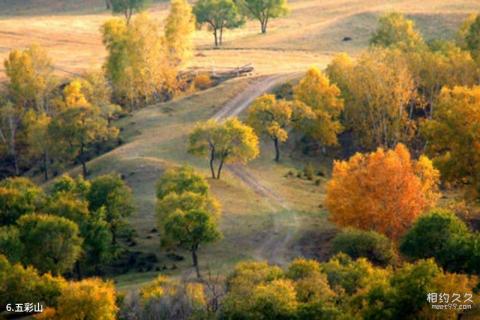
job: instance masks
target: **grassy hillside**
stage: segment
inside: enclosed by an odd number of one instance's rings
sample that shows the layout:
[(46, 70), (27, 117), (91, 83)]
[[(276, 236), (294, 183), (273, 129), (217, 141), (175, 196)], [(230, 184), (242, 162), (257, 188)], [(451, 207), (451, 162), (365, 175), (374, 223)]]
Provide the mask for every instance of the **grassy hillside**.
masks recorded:
[[(290, 2), (290, 14), (284, 18), (272, 20), (267, 35), (260, 35), (257, 21), (249, 21), (244, 28), (225, 32), (225, 48), (218, 50), (211, 50), (213, 40), (210, 31), (203, 30), (196, 33), (195, 40), (198, 50), (191, 64), (198, 67), (210, 68), (233, 67), (247, 63), (255, 64), (257, 71), (262, 74), (274, 72), (304, 69), (313, 64), (325, 64), (333, 53), (341, 51), (349, 52), (354, 54), (367, 45), (369, 35), (374, 28), (377, 17), (384, 12), (396, 10), (403, 12), (415, 20), (426, 38), (452, 36), (460, 23), (469, 12), (480, 10), (480, 2), (465, 0), (428, 0), (421, 2), (410, 0), (383, 1), (377, 0), (362, 1), (342, 0), (295, 0)], [(4, 17), (0, 19), (0, 35), (2, 39), (0, 50), (0, 59), (4, 59), (9, 50), (26, 46), (33, 42), (41, 44), (48, 48), (60, 74), (68, 76), (72, 73), (100, 66), (104, 60), (106, 53), (101, 42), (99, 28), (103, 22), (111, 17), (110, 13), (105, 11), (102, 0), (70, 1), (39, 0), (35, 1), (9, 1), (0, 1), (0, 11), (4, 13)], [(164, 2), (156, 2), (149, 11), (161, 23), (167, 12), (169, 6)], [(353, 41), (345, 42), (341, 41), (346, 36), (352, 37)], [(35, 15), (35, 19), (31, 19), (31, 15)]]

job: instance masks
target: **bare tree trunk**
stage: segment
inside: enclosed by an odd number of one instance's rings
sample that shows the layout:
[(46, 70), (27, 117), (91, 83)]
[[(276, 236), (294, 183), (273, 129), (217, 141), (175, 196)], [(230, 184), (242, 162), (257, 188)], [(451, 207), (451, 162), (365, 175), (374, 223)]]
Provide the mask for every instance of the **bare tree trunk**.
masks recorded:
[(210, 168), (213, 180), (214, 179), (216, 178), (214, 167), (215, 153), (215, 149), (213, 148), (211, 149), (210, 162)]
[(280, 156), (279, 143), (278, 138), (274, 138), (273, 141), (274, 139), (275, 153), (275, 161), (278, 162), (279, 162), (280, 158)]
[(84, 178), (86, 178), (88, 174), (87, 166), (86, 166), (84, 145), (82, 144), (80, 148), (80, 152), (79, 157), (78, 157), (81, 163), (82, 167), (82, 174)]
[(195, 268), (196, 274), (198, 279), (201, 279), (201, 276), (198, 263), (198, 259), (196, 251), (197, 251), (197, 247), (196, 246), (192, 246), (191, 250), (192, 254), (193, 265)]
[(111, 10), (112, 9), (112, 5), (111, 0), (105, 0), (106, 8), (107, 10)]
[(43, 156), (43, 162), (44, 180), (47, 181), (48, 181), (49, 176), (48, 173), (49, 161), (49, 157), (48, 152), (45, 152)]
[(218, 39), (217, 28), (214, 28), (213, 31), (214, 39), (215, 47), (218, 47), (219, 43), (218, 44)]
[(216, 179), (220, 179), (221, 173), (223, 166), (224, 162), (224, 158), (222, 158), (219, 165), (217, 173), (217, 175)]
[(220, 45), (223, 45), (223, 25), (220, 29), (220, 42), (219, 40)]

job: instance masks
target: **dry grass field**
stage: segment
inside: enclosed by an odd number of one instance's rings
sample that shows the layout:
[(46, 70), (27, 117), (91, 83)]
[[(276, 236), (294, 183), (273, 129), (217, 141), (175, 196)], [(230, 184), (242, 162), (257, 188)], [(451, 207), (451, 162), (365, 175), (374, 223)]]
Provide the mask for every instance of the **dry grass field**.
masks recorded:
[[(196, 53), (190, 67), (211, 68), (234, 67), (249, 63), (255, 66), (255, 76), (305, 70), (312, 65), (324, 67), (335, 53), (346, 51), (354, 55), (365, 48), (378, 16), (385, 12), (400, 11), (415, 20), (426, 39), (452, 37), (459, 25), (468, 13), (480, 10), (480, 1), (464, 0), (425, 0), (421, 2), (412, 0), (294, 0), (290, 2), (291, 12), (287, 17), (273, 20), (266, 35), (259, 34), (259, 25), (254, 21), (248, 22), (244, 28), (226, 32), (224, 48), (212, 49), (212, 35), (204, 29), (195, 34)], [(130, 220), (137, 234), (134, 250), (158, 255), (160, 267), (166, 266), (169, 274), (182, 275), (190, 268), (190, 257), (185, 253), (185, 261), (173, 262), (165, 257), (159, 246), (158, 234), (150, 232), (155, 225), (155, 183), (167, 167), (180, 164), (189, 164), (208, 175), (207, 162), (186, 153), (187, 136), (197, 121), (208, 119), (229, 100), (245, 89), (256, 78), (243, 78), (224, 83), (220, 86), (166, 103), (147, 107), (119, 121), (125, 143), (120, 147), (92, 161), (89, 165), (94, 175), (114, 171), (122, 173), (133, 190), (138, 211)], [(318, 186), (311, 181), (284, 177), (288, 171), (298, 172), (309, 160), (328, 175), (331, 159), (284, 158), (281, 164), (273, 165), (273, 149), (269, 142), (263, 142), (261, 157), (250, 164), (245, 170), (263, 185), (275, 191), (284, 203), (282, 207), (252, 190), (247, 184), (227, 170), (221, 182), (209, 179), (213, 193), (221, 202), (223, 209), (222, 228), (224, 239), (200, 251), (200, 264), (217, 272), (225, 271), (240, 259), (259, 258), (259, 249), (269, 233), (291, 234), (287, 256), (306, 252), (302, 244), (302, 234), (321, 233), (329, 234), (333, 227), (327, 222), (322, 205), (326, 178), (322, 178)], [(4, 59), (10, 50), (37, 43), (47, 47), (60, 76), (67, 76), (102, 66), (106, 53), (102, 44), (99, 29), (103, 22), (111, 17), (100, 0), (77, 1), (31, 0), (29, 1), (0, 1), (0, 60)], [(155, 276), (157, 272), (140, 272), (121, 276), (116, 279), (120, 288), (125, 290), (137, 286)], [(149, 12), (161, 23), (168, 9), (168, 4), (156, 2)], [(344, 36), (352, 37), (352, 41), (342, 42)], [(284, 151), (291, 151), (291, 146), (285, 146)], [(4, 76), (0, 67), (0, 78)]]
[[(254, 21), (249, 21), (244, 28), (226, 32), (224, 49), (212, 50), (212, 35), (206, 30), (198, 31), (194, 37), (198, 51), (190, 65), (209, 68), (233, 67), (252, 62), (260, 74), (304, 69), (313, 64), (324, 65), (334, 53), (344, 51), (354, 54), (366, 46), (370, 32), (374, 29), (378, 15), (394, 10), (403, 12), (415, 20), (427, 39), (434, 37), (450, 37), (467, 14), (480, 9), (480, 2), (468, 0), (428, 0), (420, 2), (411, 0), (371, 0), (367, 1), (345, 0), (295, 0), (290, 2), (291, 11), (287, 17), (273, 20), (266, 35), (259, 34), (258, 24)], [(101, 66), (106, 54), (102, 44), (99, 29), (103, 22), (112, 16), (105, 10), (102, 0), (75, 1), (39, 0), (5, 1), (0, 3), (0, 59), (4, 59), (10, 49), (24, 47), (32, 43), (38, 43), (48, 48), (58, 70), (59, 74), (67, 76), (84, 70)], [(161, 2), (156, 2), (149, 11), (161, 23), (167, 12), (168, 4)], [(344, 36), (350, 36), (353, 40), (349, 42), (342, 42)]]

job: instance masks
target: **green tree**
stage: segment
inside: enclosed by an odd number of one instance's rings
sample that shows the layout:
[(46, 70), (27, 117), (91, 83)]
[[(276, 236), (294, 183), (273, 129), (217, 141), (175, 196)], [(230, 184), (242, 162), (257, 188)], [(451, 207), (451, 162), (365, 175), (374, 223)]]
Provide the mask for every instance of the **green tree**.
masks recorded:
[(332, 244), (334, 253), (342, 252), (350, 256), (351, 258), (356, 259), (362, 257), (366, 258), (373, 263), (383, 266), (387, 266), (393, 262), (394, 262), (395, 255), (392, 243), (386, 236), (373, 231), (365, 231), (353, 229), (345, 229), (333, 239)]
[(122, 14), (124, 15), (128, 25), (131, 19), (131, 18), (135, 12), (141, 11), (148, 7), (150, 0), (108, 0), (107, 4), (107, 8), (112, 8), (113, 13)]
[(54, 215), (66, 218), (74, 222), (79, 226), (80, 236), (84, 239), (83, 244), (83, 253), (76, 265), (76, 271), (79, 278), (81, 278), (83, 269), (98, 271), (99, 267), (110, 260), (114, 253), (114, 248), (112, 248), (112, 237), (109, 226), (106, 220), (104, 207), (94, 212), (90, 212), (88, 203), (85, 199), (79, 198), (74, 192), (60, 192), (52, 196), (47, 207), (46, 211)]
[(198, 25), (207, 24), (209, 29), (213, 32), (215, 48), (223, 44), (223, 37), (224, 29), (231, 29), (240, 27), (245, 22), (236, 4), (233, 0), (200, 0), (195, 5), (193, 9)]
[(16, 178), (9, 178), (5, 179), (0, 182), (0, 226), (5, 225), (14, 225), (18, 218), (24, 215), (33, 213), (37, 210), (42, 208), (44, 203), (45, 197), (43, 190), (34, 184), (33, 182), (26, 178), (20, 177)]
[[(212, 178), (220, 179), (221, 171), (225, 163), (234, 163), (238, 162), (245, 163), (257, 157), (259, 153), (258, 138), (252, 128), (242, 123), (236, 118), (231, 118), (222, 123), (212, 120), (197, 125), (189, 137), (189, 152), (196, 155), (209, 157)], [(217, 173), (215, 175), (214, 163), (217, 159), (219, 162)]]
[(105, 212), (105, 219), (109, 226), (112, 237), (112, 242), (115, 246), (119, 228), (125, 224), (125, 218), (131, 215), (134, 209), (133, 203), (132, 192), (128, 185), (117, 175), (111, 174), (97, 177), (91, 181), (91, 186), (87, 195), (87, 199), (89, 203), (89, 208), (91, 212), (99, 212), (102, 208)]
[(72, 158), (81, 163), (83, 176), (86, 177), (88, 173), (86, 164), (89, 156), (89, 152), (94, 145), (96, 143), (114, 138), (118, 135), (118, 128), (109, 127), (107, 121), (102, 117), (98, 108), (93, 106), (75, 106), (67, 108), (55, 117), (49, 126), (48, 130), (51, 137), (56, 141), (56, 151), (59, 157), (63, 157)]
[(77, 261), (81, 253), (82, 238), (79, 237), (79, 228), (75, 223), (67, 219), (50, 215), (38, 214), (29, 214), (21, 217), (18, 221), (19, 237), (24, 246), (24, 254), (21, 261), (26, 265), (30, 264), (36, 267), (41, 273), (50, 272), (56, 274), (60, 274), (72, 268), (73, 264)]
[(192, 255), (193, 265), (196, 271), (197, 277), (201, 279), (197, 253), (200, 245), (212, 242), (219, 239), (222, 235), (218, 229), (217, 220), (213, 214), (204, 210), (196, 209), (186, 211), (178, 210), (167, 216), (163, 222), (165, 232), (167, 236), (173, 240), (179, 245), (189, 250)]
[(467, 46), (467, 47), (474, 57), (478, 58), (480, 55), (480, 15), (477, 15), (475, 19), (470, 25), (467, 33), (465, 39)]
[(402, 253), (410, 258), (417, 259), (435, 258), (438, 263), (447, 270), (455, 272), (467, 272), (468, 262), (473, 253), (471, 251), (473, 240), (472, 236), (466, 224), (458, 218), (451, 212), (445, 210), (437, 209), (431, 211), (427, 214), (420, 217), (402, 239), (400, 249)]
[(15, 263), (20, 262), (23, 254), (24, 254), (24, 247), (19, 237), (19, 229), (15, 226), (5, 226), (0, 228), (0, 254), (4, 255), (10, 262)]
[(259, 21), (261, 26), (261, 33), (265, 34), (267, 32), (267, 28), (268, 24), (271, 19), (280, 17), (286, 15), (288, 12), (288, 6), (286, 0), (239, 0), (238, 3), (240, 7), (245, 14), (251, 18)]
[(291, 103), (284, 100), (277, 101), (274, 95), (265, 95), (256, 99), (253, 103), (248, 112), (248, 118), (247, 123), (255, 130), (258, 135), (265, 135), (273, 140), (275, 148), (275, 161), (280, 161), (280, 155), (279, 144), (285, 142), (288, 138), (288, 128), (291, 124), (292, 116), (292, 110)]
[(157, 199), (161, 200), (166, 196), (171, 193), (181, 194), (185, 192), (190, 192), (202, 195), (207, 195), (209, 191), (209, 186), (204, 177), (195, 172), (193, 168), (189, 166), (184, 166), (176, 168), (167, 169), (157, 183), (157, 192), (156, 190)]
[(373, 45), (385, 47), (395, 47), (404, 50), (416, 49), (424, 44), (421, 34), (415, 30), (415, 26), (413, 21), (405, 18), (402, 14), (395, 12), (380, 17), (377, 29), (371, 37), (370, 42)]
[(192, 13), (192, 9), (187, 0), (171, 0), (171, 5), (170, 12), (166, 20), (165, 29), (165, 36), (168, 54), (167, 52), (169, 62), (175, 67), (177, 67), (186, 61), (192, 54), (192, 37), (195, 30), (195, 17)]

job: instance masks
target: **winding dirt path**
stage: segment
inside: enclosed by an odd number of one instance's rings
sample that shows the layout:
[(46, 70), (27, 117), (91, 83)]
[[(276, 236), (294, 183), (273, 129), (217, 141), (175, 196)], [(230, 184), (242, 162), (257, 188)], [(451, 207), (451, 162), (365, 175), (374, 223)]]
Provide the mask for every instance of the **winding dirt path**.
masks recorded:
[[(266, 260), (271, 263), (282, 265), (288, 264), (287, 258), (288, 246), (294, 236), (298, 221), (296, 213), (290, 208), (284, 199), (273, 190), (265, 186), (253, 175), (248, 170), (245, 166), (237, 165), (228, 165), (227, 169), (238, 178), (251, 188), (258, 194), (267, 199), (272, 211), (271, 215), (273, 227), (267, 232), (265, 237), (259, 247), (255, 250), (254, 257), (259, 260)], [(275, 85), (288, 80), (294, 77), (296, 73), (284, 74), (268, 76), (253, 83), (245, 90), (231, 100), (211, 118), (218, 121), (222, 121), (230, 117), (239, 115), (243, 111), (259, 96), (271, 90)], [(279, 214), (286, 211), (292, 212), (291, 222), (294, 226), (282, 226), (279, 221)]]

